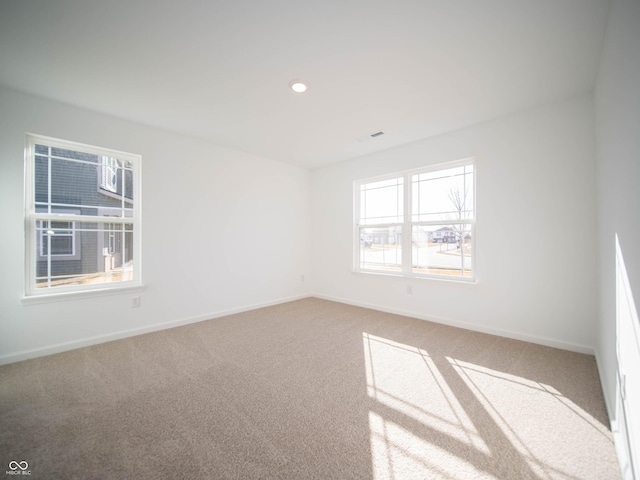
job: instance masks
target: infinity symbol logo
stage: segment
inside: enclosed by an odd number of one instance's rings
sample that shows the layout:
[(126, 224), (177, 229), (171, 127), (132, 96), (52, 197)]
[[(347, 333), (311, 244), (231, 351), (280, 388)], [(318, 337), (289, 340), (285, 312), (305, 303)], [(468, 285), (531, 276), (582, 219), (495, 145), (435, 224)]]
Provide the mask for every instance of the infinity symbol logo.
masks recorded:
[(10, 461), (8, 465), (8, 467), (12, 470), (17, 470), (19, 467), (22, 471), (27, 470), (28, 466), (28, 465), (27, 461), (23, 461), (19, 462), (15, 461)]

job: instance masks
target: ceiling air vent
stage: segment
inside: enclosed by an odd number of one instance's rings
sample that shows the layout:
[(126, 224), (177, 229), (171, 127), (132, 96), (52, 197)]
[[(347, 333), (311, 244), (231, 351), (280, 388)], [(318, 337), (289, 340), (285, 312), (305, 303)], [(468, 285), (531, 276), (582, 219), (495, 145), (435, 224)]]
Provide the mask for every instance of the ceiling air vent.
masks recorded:
[(370, 141), (373, 139), (381, 136), (385, 134), (383, 133), (385, 132), (380, 131), (360, 137), (356, 138), (358, 142), (365, 142)]

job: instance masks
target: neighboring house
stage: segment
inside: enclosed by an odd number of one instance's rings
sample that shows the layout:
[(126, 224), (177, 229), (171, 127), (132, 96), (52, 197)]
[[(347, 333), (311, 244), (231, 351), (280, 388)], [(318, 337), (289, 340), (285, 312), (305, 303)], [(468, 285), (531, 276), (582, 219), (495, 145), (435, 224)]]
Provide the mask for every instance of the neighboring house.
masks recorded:
[(370, 243), (380, 245), (395, 244), (399, 245), (401, 242), (402, 234), (400, 229), (395, 227), (386, 227), (382, 228), (373, 228), (370, 237)]
[(431, 241), (434, 243), (455, 243), (458, 239), (458, 234), (453, 228), (444, 226), (432, 232), (431, 233)]
[[(38, 145), (36, 149), (35, 174), (35, 198), (37, 211), (46, 211), (49, 200), (51, 205), (51, 213), (103, 216), (120, 216), (122, 206), (131, 207), (132, 202), (133, 182), (131, 170), (122, 167), (118, 159), (67, 150), (62, 151), (65, 158), (49, 158), (45, 147)], [(40, 221), (37, 227), (37, 277), (47, 277), (48, 270), (51, 278), (106, 272), (120, 267), (132, 259), (132, 234), (123, 232), (119, 225), (58, 221), (52, 221), (49, 226)]]

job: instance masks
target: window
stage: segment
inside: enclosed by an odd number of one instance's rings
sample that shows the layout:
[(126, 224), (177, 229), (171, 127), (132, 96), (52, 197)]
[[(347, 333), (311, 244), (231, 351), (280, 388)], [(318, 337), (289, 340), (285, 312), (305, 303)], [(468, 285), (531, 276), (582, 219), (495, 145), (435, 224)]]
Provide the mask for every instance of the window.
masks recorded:
[(51, 256), (58, 257), (64, 256), (67, 257), (75, 255), (75, 241), (74, 228), (75, 222), (48, 222), (38, 221), (40, 233), (40, 256), (47, 256), (51, 251)]
[[(51, 251), (51, 261), (75, 259), (80, 259), (81, 243), (80, 239), (81, 233), (76, 230), (76, 222), (70, 221), (47, 221), (39, 220), (35, 223), (38, 234), (38, 260), (44, 261)], [(64, 210), (55, 208), (51, 212), (61, 214), (68, 213), (79, 214), (80, 210)], [(44, 212), (42, 209), (37, 208), (36, 211)]]
[(474, 247), (475, 239), (474, 164), (472, 159), (355, 182), (354, 266), (356, 271), (395, 274), (414, 277), (429, 277), (455, 279), (469, 281), (474, 280)]
[(102, 156), (100, 160), (101, 162), (101, 167), (100, 188), (110, 192), (117, 193), (118, 165), (118, 160), (115, 158)]
[(34, 135), (28, 135), (26, 153), (26, 283), (25, 289), (26, 297), (40, 297), (53, 294), (103, 290), (141, 285), (140, 264), (140, 156)]

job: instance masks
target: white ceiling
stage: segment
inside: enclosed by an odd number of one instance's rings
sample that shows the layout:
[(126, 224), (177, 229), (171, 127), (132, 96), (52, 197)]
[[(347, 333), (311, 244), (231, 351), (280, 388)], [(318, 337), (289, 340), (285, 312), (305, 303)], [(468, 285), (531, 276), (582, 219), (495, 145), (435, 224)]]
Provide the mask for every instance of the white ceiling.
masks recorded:
[[(0, 85), (146, 124), (198, 137), (264, 157), (312, 168), (438, 134), (561, 98), (592, 91), (606, 22), (609, 0), (208, 0), (0, 0)], [(287, 84), (296, 77), (311, 83), (306, 94), (293, 94)], [(379, 130), (386, 134), (367, 141), (357, 140)]]

